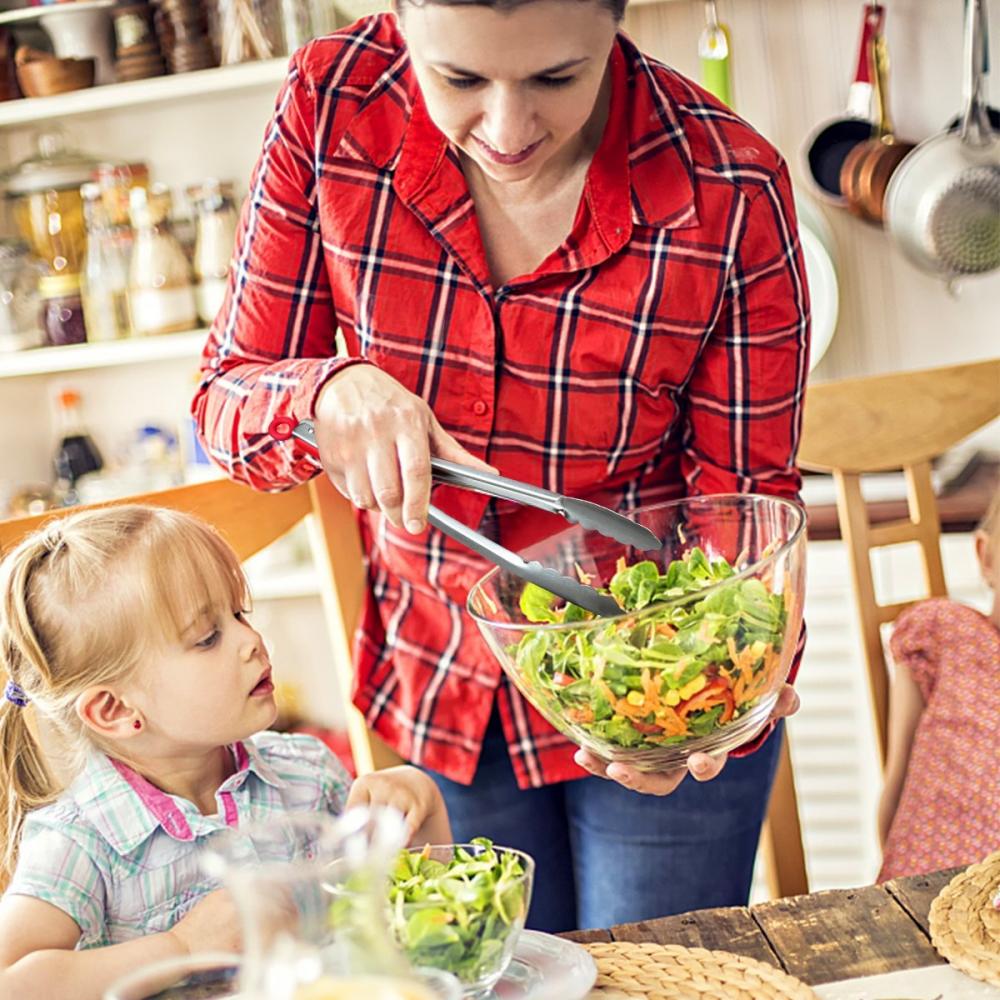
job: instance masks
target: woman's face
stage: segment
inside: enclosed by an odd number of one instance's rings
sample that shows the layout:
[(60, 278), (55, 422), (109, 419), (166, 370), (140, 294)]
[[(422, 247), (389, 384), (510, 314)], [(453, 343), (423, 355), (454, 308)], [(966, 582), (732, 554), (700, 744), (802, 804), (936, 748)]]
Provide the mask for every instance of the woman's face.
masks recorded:
[(445, 5), (428, 0), (418, 7), (402, 1), (400, 22), (429, 114), (435, 125), (489, 177), (500, 182), (529, 180), (559, 153), (573, 148), (594, 111), (617, 26), (612, 12), (596, 0), (535, 0), (503, 12), (481, 5)]

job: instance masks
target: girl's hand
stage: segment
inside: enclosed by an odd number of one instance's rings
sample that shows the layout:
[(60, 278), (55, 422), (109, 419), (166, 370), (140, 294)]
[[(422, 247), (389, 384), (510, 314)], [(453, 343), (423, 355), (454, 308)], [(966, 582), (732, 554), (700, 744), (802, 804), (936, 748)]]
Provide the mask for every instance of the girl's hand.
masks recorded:
[(320, 391), (315, 406), (315, 432), (323, 468), (339, 492), (361, 509), (380, 509), (394, 526), (416, 534), (424, 530), (430, 498), (431, 478), (430, 455), (496, 473), (495, 469), (470, 454), (441, 426), (424, 400), (405, 389), (398, 381), (371, 364), (350, 366), (332, 377)]
[[(581, 747), (574, 756), (575, 762), (593, 775), (615, 781), (627, 788), (646, 794), (664, 796), (672, 793), (689, 773), (698, 781), (712, 780), (721, 772), (728, 758), (728, 753), (714, 755), (695, 753), (688, 758), (687, 768), (663, 772), (641, 772), (625, 764), (608, 762)], [(799, 698), (793, 687), (785, 684), (768, 721), (772, 721), (789, 716), (798, 711), (800, 704)]]
[(444, 800), (437, 786), (429, 776), (412, 766), (404, 765), (369, 773), (355, 780), (351, 787), (346, 806), (384, 805), (393, 807), (403, 814), (407, 824), (408, 844), (418, 846), (426, 844), (449, 844), (453, 840)]
[(229, 892), (220, 888), (208, 894), (191, 908), (166, 934), (177, 942), (182, 952), (186, 954), (193, 954), (203, 951), (238, 952), (242, 950), (242, 925), (240, 916)]

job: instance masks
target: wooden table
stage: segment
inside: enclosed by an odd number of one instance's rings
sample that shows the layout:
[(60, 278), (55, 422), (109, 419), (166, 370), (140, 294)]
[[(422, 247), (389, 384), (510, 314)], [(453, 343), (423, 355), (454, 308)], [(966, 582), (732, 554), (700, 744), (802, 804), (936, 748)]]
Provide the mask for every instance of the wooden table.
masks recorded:
[(929, 941), (928, 914), (932, 900), (960, 869), (924, 876), (905, 878), (859, 889), (823, 891), (747, 907), (708, 909), (639, 923), (619, 925), (606, 930), (579, 931), (564, 935), (578, 942), (614, 941), (651, 942), (723, 950), (769, 962), (811, 985), (943, 963)]

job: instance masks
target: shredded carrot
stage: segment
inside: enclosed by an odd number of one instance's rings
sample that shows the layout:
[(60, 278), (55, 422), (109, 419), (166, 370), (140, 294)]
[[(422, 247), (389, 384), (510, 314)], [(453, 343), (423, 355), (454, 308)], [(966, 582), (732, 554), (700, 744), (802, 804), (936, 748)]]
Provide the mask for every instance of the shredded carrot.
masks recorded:
[(578, 562), (574, 561), (574, 568), (581, 583), (588, 586), (593, 578), (592, 575), (588, 573), (580, 566)]
[(626, 570), (627, 566), (627, 562), (624, 556), (620, 556), (616, 563), (616, 568), (617, 572), (622, 572)]

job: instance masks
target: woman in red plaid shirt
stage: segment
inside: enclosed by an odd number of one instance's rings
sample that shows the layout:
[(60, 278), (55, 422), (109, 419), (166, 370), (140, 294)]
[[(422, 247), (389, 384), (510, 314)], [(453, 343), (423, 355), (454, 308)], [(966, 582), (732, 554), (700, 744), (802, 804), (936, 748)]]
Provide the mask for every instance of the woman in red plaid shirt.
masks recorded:
[[(757, 491), (795, 498), (800, 484), (794, 464), (807, 366), (808, 299), (786, 166), (766, 140), (691, 82), (641, 53), (618, 29), (626, 0), (401, 0), (396, 13), (368, 18), (296, 52), (265, 139), (242, 218), (229, 292), (211, 333), (194, 408), (211, 455), (235, 478), (269, 491), (295, 486), (324, 471), (356, 505), (368, 558), (369, 593), (358, 637), (355, 701), (379, 736), (439, 781), (458, 839), (482, 834), (535, 855), (539, 872), (530, 924), (547, 930), (609, 925), (703, 907), (745, 903), (779, 740), (762, 737), (729, 762), (693, 756), (690, 773), (643, 776), (585, 755), (552, 730), (514, 691), (463, 609), (467, 592), (487, 566), (426, 524), (430, 453), (624, 510), (690, 493)], [(516, 550), (552, 529), (547, 514), (441, 486), (435, 504)], [(322, 464), (266, 431), (276, 416), (315, 420)], [(785, 690), (776, 716), (794, 711), (795, 695)]]

